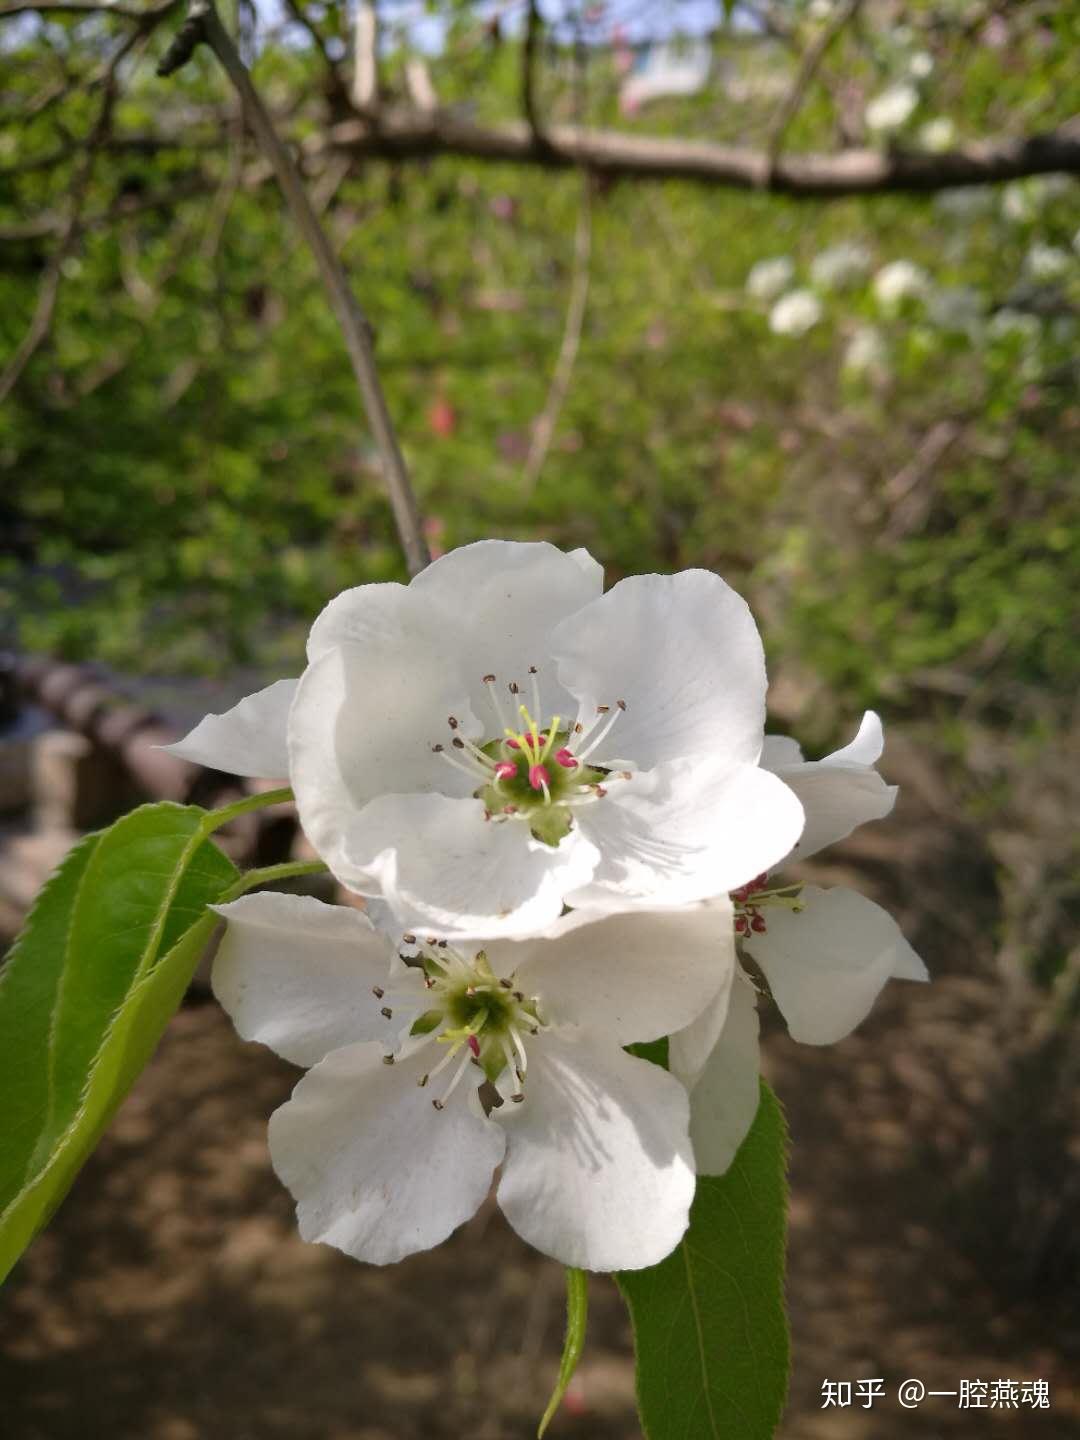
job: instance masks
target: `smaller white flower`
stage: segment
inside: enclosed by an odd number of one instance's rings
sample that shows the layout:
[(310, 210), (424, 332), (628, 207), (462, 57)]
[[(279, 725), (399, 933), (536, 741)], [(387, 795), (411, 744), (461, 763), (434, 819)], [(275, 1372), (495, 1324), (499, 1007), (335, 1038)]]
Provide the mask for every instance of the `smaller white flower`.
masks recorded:
[(790, 292), (778, 300), (769, 313), (769, 326), (773, 333), (786, 336), (802, 336), (822, 320), (823, 308), (819, 299), (811, 290), (799, 289)]
[(870, 325), (862, 325), (857, 328), (848, 342), (841, 363), (844, 371), (854, 376), (865, 376), (884, 379), (888, 374), (890, 368), (887, 346), (880, 330)]
[(1004, 217), (1014, 223), (1023, 224), (1031, 223), (1035, 219), (1038, 208), (1038, 199), (1036, 190), (1027, 181), (1013, 181), (1006, 185), (1001, 192), (1001, 210)]
[(976, 336), (981, 330), (986, 304), (985, 296), (972, 286), (950, 286), (931, 289), (927, 299), (928, 312), (932, 321), (944, 330)]
[(400, 955), (361, 912), (297, 896), (263, 893), (218, 908), (229, 924), (212, 971), (214, 992), (243, 1038), (262, 1042), (309, 1072), (270, 1121), (269, 1140), (273, 1167), (297, 1200), (300, 1235), (375, 1264), (389, 1263), (439, 1243), (478, 1209), (501, 1165), (496, 1198), (510, 1224), (528, 1243), (568, 1265), (604, 1271), (652, 1266), (672, 1251), (685, 1231), (695, 1186), (687, 1092), (675, 1077), (622, 1048), (685, 1028), (730, 978), (732, 913), (729, 901), (666, 911), (594, 918), (581, 911), (560, 919), (544, 937), (460, 947), (407, 934)]
[[(819, 1046), (841, 1040), (865, 1019), (888, 978), (927, 981), (927, 970), (885, 910), (850, 889), (776, 883), (763, 875), (733, 893), (740, 946), (762, 972), (794, 1040)], [(699, 1175), (724, 1173), (752, 1122), (757, 1107), (759, 1063), (756, 994), (747, 976), (736, 966), (712, 1002), (686, 1030), (670, 1038), (670, 1067), (691, 1089), (691, 1132)], [(767, 737), (761, 763), (796, 791), (807, 818), (803, 838), (790, 858), (805, 858), (851, 833), (858, 825), (888, 815), (897, 794), (874, 769), (884, 745), (880, 720), (868, 711), (853, 742), (818, 762), (806, 762), (796, 742), (782, 737)]]
[(817, 21), (826, 21), (831, 18), (834, 10), (833, 0), (810, 0), (807, 11), (810, 18)]
[(867, 105), (865, 111), (865, 121), (869, 129), (879, 132), (886, 132), (899, 129), (909, 120), (919, 103), (918, 93), (914, 86), (903, 83), (891, 87), (875, 96)]
[(815, 284), (827, 289), (841, 289), (859, 279), (868, 272), (871, 264), (871, 255), (865, 247), (854, 242), (842, 242), (820, 252), (811, 263), (811, 276)]
[(1072, 258), (1065, 249), (1043, 243), (1035, 243), (1029, 249), (1024, 260), (1024, 268), (1033, 279), (1040, 282), (1052, 282), (1060, 279), (1069, 273), (1073, 266)]
[(935, 67), (934, 59), (928, 52), (918, 51), (911, 55), (908, 61), (908, 73), (913, 79), (924, 80), (932, 74)]
[(987, 334), (991, 339), (1002, 340), (1018, 339), (1028, 346), (1036, 345), (1041, 337), (1041, 321), (1037, 315), (1009, 307), (1003, 307), (992, 316), (987, 327)]
[(901, 259), (888, 263), (878, 271), (872, 283), (874, 294), (881, 307), (888, 312), (895, 313), (906, 299), (924, 297), (930, 284), (926, 272), (909, 260)]
[(747, 293), (754, 298), (767, 301), (775, 298), (783, 292), (794, 277), (795, 269), (793, 261), (788, 256), (780, 256), (761, 260), (755, 263), (747, 275), (745, 286)]
[(949, 150), (955, 143), (957, 134), (954, 122), (947, 117), (941, 116), (927, 122), (919, 129), (919, 141), (924, 149), (933, 153), (941, 153)]

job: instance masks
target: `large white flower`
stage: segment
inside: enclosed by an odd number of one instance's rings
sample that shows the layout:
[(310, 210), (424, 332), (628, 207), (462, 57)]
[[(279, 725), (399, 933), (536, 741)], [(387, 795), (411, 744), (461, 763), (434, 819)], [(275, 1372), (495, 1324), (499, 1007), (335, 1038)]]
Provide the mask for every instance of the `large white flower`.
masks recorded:
[(529, 935), (553, 921), (566, 905), (611, 909), (614, 902), (683, 904), (741, 884), (788, 852), (801, 831), (802, 813), (793, 793), (757, 764), (763, 738), (765, 671), (761, 642), (746, 603), (715, 575), (701, 570), (627, 578), (602, 595), (602, 571), (583, 550), (566, 555), (549, 545), (488, 541), (444, 555), (407, 586), (375, 583), (342, 593), (317, 618), (308, 642), (308, 668), (298, 682), (279, 682), (221, 717), (209, 717), (173, 750), (188, 759), (260, 776), (286, 756), (302, 825), (319, 854), (347, 888), (384, 901), (402, 924), (422, 924), (453, 936)]
[[(734, 893), (736, 933), (743, 951), (760, 969), (795, 1041), (825, 1045), (843, 1038), (865, 1019), (888, 978), (927, 981), (928, 973), (889, 913), (851, 889), (774, 883), (764, 874)], [(758, 1022), (755, 989), (739, 967), (727, 972), (716, 998), (684, 1033), (671, 1037), (670, 1066), (691, 1090), (691, 1131), (699, 1173), (718, 1174), (726, 1170), (753, 1120), (758, 1100)], [(897, 790), (885, 784), (874, 767), (884, 747), (880, 719), (868, 711), (852, 743), (817, 762), (806, 762), (794, 740), (768, 736), (761, 761), (786, 781), (799, 796), (807, 816), (803, 837), (791, 858), (804, 858), (851, 833), (859, 825), (890, 813)]]
[(297, 1201), (301, 1235), (374, 1263), (388, 1263), (437, 1244), (477, 1210), (501, 1164), (496, 1198), (511, 1225), (527, 1242), (568, 1265), (603, 1271), (650, 1266), (672, 1251), (685, 1230), (695, 1185), (687, 1092), (675, 1077), (621, 1048), (631, 1042), (652, 1040), (688, 1024), (731, 975), (731, 906), (726, 903), (592, 919), (580, 912), (560, 919), (545, 938), (459, 947), (406, 935), (401, 956), (360, 912), (307, 898), (266, 893), (219, 907), (229, 924), (212, 972), (215, 993), (244, 1038), (261, 1041), (295, 1064), (312, 1067), (270, 1122), (271, 1162)]

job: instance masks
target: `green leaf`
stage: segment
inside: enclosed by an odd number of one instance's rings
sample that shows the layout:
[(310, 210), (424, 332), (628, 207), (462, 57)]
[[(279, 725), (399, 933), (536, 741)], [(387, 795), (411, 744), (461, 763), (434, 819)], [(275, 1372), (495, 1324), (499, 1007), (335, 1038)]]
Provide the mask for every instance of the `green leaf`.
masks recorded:
[(618, 1274), (617, 1281), (631, 1312), (635, 1337), (638, 1405), (646, 1440), (771, 1440), (787, 1398), (789, 1342), (783, 1291), (787, 1192), (785, 1173), (787, 1134), (782, 1110), (764, 1081), (757, 1116), (729, 1171), (722, 1177), (699, 1177), (688, 1231), (679, 1247), (657, 1267)]
[(0, 970), (0, 1094), (3, 1098), (3, 1124), (0, 1128), (0, 1211), (9, 1202), (24, 1180), (49, 1109), (48, 1051), (52, 1015), (63, 966), (76, 890), (99, 838), (96, 834), (85, 837), (71, 851), (38, 896), (22, 930)]
[(585, 1340), (588, 1305), (587, 1274), (579, 1269), (568, 1267), (566, 1271), (567, 1293), (567, 1319), (563, 1350), (557, 1381), (537, 1430), (538, 1440), (541, 1440), (550, 1422), (556, 1413), (580, 1361)]
[(205, 837), (220, 820), (199, 809), (164, 803), (141, 808), (77, 847), (43, 891), (0, 979), (0, 1082), (13, 1082), (15, 1122), (0, 1145), (0, 1280), (58, 1204), (119, 1103), (152, 1052), (193, 971), (217, 918), (205, 909), (239, 881), (235, 867)]

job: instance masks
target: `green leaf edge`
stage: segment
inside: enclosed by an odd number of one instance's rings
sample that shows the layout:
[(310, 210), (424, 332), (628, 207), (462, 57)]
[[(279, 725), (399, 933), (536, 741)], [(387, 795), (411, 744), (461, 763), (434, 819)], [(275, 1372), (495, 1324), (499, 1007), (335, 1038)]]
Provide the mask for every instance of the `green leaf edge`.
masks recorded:
[(586, 1337), (588, 1306), (588, 1278), (585, 1271), (571, 1267), (566, 1268), (567, 1300), (566, 1330), (557, 1381), (537, 1429), (538, 1440), (542, 1437), (561, 1404), (582, 1356)]
[[(783, 1106), (762, 1076), (759, 1081), (759, 1105), (754, 1121), (727, 1174), (738, 1164), (739, 1154), (760, 1126), (763, 1115), (774, 1117), (779, 1128), (782, 1154), (781, 1195), (785, 1220), (780, 1250), (778, 1279), (785, 1341), (784, 1350), (783, 1387), (772, 1428), (772, 1435), (776, 1432), (786, 1409), (791, 1377), (790, 1325), (784, 1300), (787, 1253), (787, 1230), (786, 1217), (789, 1209), (790, 1187), (787, 1179), (790, 1138)], [(645, 1440), (665, 1440), (661, 1433), (648, 1431), (641, 1398), (641, 1372), (638, 1363), (638, 1337), (633, 1308), (624, 1287), (621, 1274), (617, 1272), (613, 1276), (627, 1306), (634, 1334), (635, 1352), (635, 1392), (639, 1418)], [(709, 1435), (702, 1434), (699, 1440), (734, 1440), (730, 1435), (724, 1435), (717, 1429), (710, 1409), (711, 1426)], [(685, 1242), (681, 1242), (674, 1253), (683, 1252)]]

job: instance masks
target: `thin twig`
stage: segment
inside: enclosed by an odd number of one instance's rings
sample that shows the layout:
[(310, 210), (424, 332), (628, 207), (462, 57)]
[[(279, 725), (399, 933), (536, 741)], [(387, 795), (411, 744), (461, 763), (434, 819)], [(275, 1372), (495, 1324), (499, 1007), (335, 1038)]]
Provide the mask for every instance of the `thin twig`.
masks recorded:
[(842, 31), (854, 19), (862, 0), (846, 0), (835, 11), (803, 54), (790, 89), (780, 107), (767, 137), (765, 146), (771, 172), (780, 156), (787, 132), (799, 111), (821, 63)]
[(185, 25), (159, 67), (159, 74), (170, 74), (189, 58), (198, 42), (205, 42), (215, 54), (240, 97), (250, 127), (273, 168), (292, 216), (310, 247), (344, 339), (375, 441), (382, 459), (383, 476), (410, 574), (419, 573), (430, 559), (416, 502), (376, 369), (372, 329), (352, 291), (342, 265), (312, 207), (302, 177), (279, 135), (211, 0), (193, 0)]
[(522, 50), (521, 77), (521, 100), (522, 110), (536, 146), (542, 148), (547, 145), (538, 109), (536, 93), (536, 66), (542, 32), (542, 23), (537, 0), (528, 0), (525, 35)]
[(574, 266), (562, 342), (543, 411), (534, 426), (529, 450), (522, 476), (522, 493), (530, 495), (539, 480), (570, 384), (580, 344), (587, 304), (592, 235), (591, 198), (592, 179), (586, 170), (582, 175), (582, 195), (575, 235), (574, 250)]
[(120, 64), (137, 44), (145, 38), (154, 22), (153, 18), (149, 23), (143, 22), (122, 41), (110, 58), (104, 74), (102, 100), (97, 117), (86, 141), (81, 161), (72, 179), (69, 209), (59, 241), (49, 261), (40, 286), (34, 313), (26, 333), (0, 376), (0, 404), (9, 395), (32, 358), (46, 339), (51, 328), (66, 262), (77, 244), (81, 217), (101, 144), (110, 129), (117, 92), (117, 77)]

